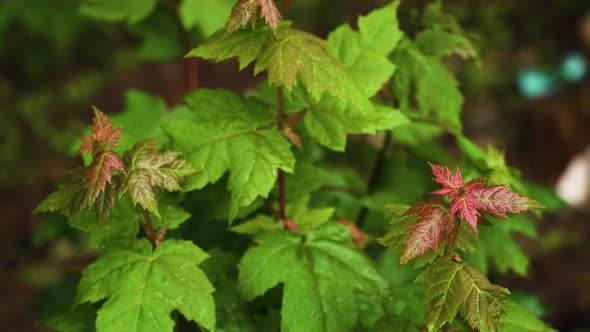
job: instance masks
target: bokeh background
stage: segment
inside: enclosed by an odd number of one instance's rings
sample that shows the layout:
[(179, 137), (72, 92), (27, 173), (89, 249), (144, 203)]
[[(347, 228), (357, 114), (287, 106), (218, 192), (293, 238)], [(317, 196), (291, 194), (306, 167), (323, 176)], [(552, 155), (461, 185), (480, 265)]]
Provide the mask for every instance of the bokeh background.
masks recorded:
[[(107, 112), (118, 112), (125, 107), (125, 90), (136, 89), (160, 95), (171, 105), (179, 103), (186, 90), (184, 53), (199, 42), (199, 36), (183, 36), (174, 16), (162, 6), (139, 24), (107, 23), (85, 17), (78, 12), (79, 1), (71, 0), (2, 0), (0, 7), (0, 331), (43, 331), (47, 329), (34, 324), (68, 301), (74, 291), (79, 272), (94, 258), (93, 253), (78, 250), (79, 236), (60, 219), (31, 214), (35, 206), (55, 188), (55, 183), (79, 162), (71, 153), (91, 116), (91, 104)], [(448, 62), (455, 70), (466, 100), (462, 114), (466, 135), (482, 146), (492, 144), (505, 152), (508, 163), (520, 169), (524, 178), (556, 189), (561, 182), (560, 192), (571, 204), (538, 220), (539, 236), (535, 241), (523, 238), (519, 241), (531, 258), (528, 277), (511, 273), (494, 276), (494, 280), (507, 287), (538, 295), (528, 307), (545, 314), (545, 319), (560, 331), (590, 329), (590, 202), (588, 195), (590, 164), (590, 79), (586, 70), (590, 47), (590, 2), (581, 0), (561, 1), (537, 0), (501, 1), (454, 0), (444, 2), (445, 11), (454, 14), (478, 47), (480, 60), (467, 63)], [(385, 3), (377, 0), (291, 0), (289, 7), (282, 7), (284, 16), (294, 21), (296, 26), (322, 36), (343, 22), (354, 24), (358, 16)], [(198, 70), (198, 87), (225, 87), (241, 93), (261, 79), (252, 77), (251, 68), (239, 73), (235, 63), (213, 65), (200, 61), (187, 64)], [(403, 1), (399, 20), (407, 22), (426, 1)]]

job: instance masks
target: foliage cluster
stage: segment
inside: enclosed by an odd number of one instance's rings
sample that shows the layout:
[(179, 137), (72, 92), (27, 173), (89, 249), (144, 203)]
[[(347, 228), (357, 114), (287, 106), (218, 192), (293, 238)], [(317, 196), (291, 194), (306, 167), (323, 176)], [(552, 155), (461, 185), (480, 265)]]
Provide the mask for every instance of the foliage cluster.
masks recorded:
[[(477, 58), (477, 49), (452, 15), (445, 13), (439, 0), (425, 5), (409, 31), (399, 28), (397, 0), (358, 18), (356, 28), (346, 23), (333, 30), (325, 40), (302, 30), (282, 18), (277, 2), (270, 0), (241, 0), (232, 6), (231, 1), (184, 0), (179, 3), (152, 0), (88, 1), (81, 5), (80, 12), (99, 19), (133, 24), (151, 19), (162, 7), (173, 11), (182, 27), (208, 37), (186, 55), (216, 62), (236, 58), (240, 69), (248, 68), (265, 79), (243, 96), (224, 89), (196, 89), (187, 93), (182, 104), (168, 106), (158, 97), (134, 90), (128, 92), (126, 110), (109, 118), (95, 107), (93, 123), (75, 154), (84, 154), (84, 162), (35, 212), (61, 213), (72, 227), (88, 233), (87, 246), (99, 251), (99, 257), (83, 271), (72, 306), (43, 323), (61, 331), (167, 331), (187, 329), (230, 331), (402, 331), (415, 329), (433, 331), (468, 327), (484, 331), (550, 331), (541, 320), (511, 298), (508, 290), (490, 282), (486, 276), (489, 267), (526, 275), (528, 260), (512, 237), (513, 233), (537, 234), (530, 218), (519, 213), (553, 205), (554, 197), (521, 178), (518, 171), (505, 164), (503, 154), (491, 147), (485, 152), (463, 135), (460, 116), (463, 98), (454, 75), (446, 60), (452, 57), (470, 62)], [(461, 153), (458, 161), (441, 143), (442, 136), (452, 137)], [(464, 174), (432, 164), (433, 183), (427, 161), (443, 164), (460, 164)], [(437, 182), (443, 186), (431, 193), (440, 198), (423, 200)]]

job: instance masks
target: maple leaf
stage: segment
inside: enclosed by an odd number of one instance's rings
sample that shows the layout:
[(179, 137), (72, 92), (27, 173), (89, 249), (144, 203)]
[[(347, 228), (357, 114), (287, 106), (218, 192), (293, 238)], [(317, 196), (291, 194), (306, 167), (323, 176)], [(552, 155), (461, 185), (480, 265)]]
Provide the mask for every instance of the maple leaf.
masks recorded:
[(58, 190), (51, 194), (36, 207), (33, 213), (48, 212), (60, 212), (68, 218), (78, 214), (86, 207), (84, 179), (84, 169), (81, 167), (72, 172), (67, 182), (57, 189)]
[(473, 192), (473, 195), (480, 205), (480, 210), (495, 217), (500, 218), (507, 219), (507, 213), (517, 214), (521, 212), (533, 209), (542, 208), (542, 205), (536, 201), (522, 196), (507, 189), (507, 185), (493, 185), (495, 186), (475, 188)]
[(275, 0), (240, 0), (233, 8), (230, 18), (226, 26), (226, 32), (234, 32), (245, 26), (250, 22), (254, 25), (260, 15), (265, 19), (267, 23), (273, 30), (277, 28), (282, 17), (274, 1)]
[(462, 127), (460, 119), (461, 107), (464, 99), (458, 87), (458, 83), (453, 74), (443, 63), (440, 59), (423, 53), (411, 40), (404, 38), (393, 54), (393, 59), (397, 69), (393, 77), (394, 93), (399, 101), (401, 110), (407, 113), (413, 112), (411, 105), (411, 93), (415, 90), (415, 98), (420, 116), (431, 117), (449, 125), (452, 131), (460, 132)]
[(182, 0), (178, 9), (178, 13), (184, 27), (187, 30), (197, 25), (205, 38), (211, 35), (223, 26), (232, 9), (232, 5), (236, 2), (232, 0)]
[[(94, 115), (93, 119), (93, 123), (90, 127), (91, 135), (82, 138), (83, 142), (75, 154), (85, 153), (93, 155), (93, 159), (86, 171), (85, 184), (86, 188), (85, 201), (85, 206), (92, 207), (96, 201), (105, 190), (107, 183), (111, 183), (113, 168), (125, 174), (125, 166), (116, 152), (111, 151), (111, 148), (119, 145), (119, 139), (121, 136), (121, 127), (113, 130), (113, 122), (107, 118), (105, 114), (93, 106)], [(104, 207), (112, 206), (108, 197), (102, 197), (108, 199), (101, 202), (100, 213), (104, 218), (105, 212)]]
[(86, 196), (88, 206), (93, 206), (94, 202), (98, 199), (101, 193), (105, 190), (107, 183), (111, 183), (112, 175), (112, 169), (115, 169), (123, 173), (125, 170), (125, 164), (120, 160), (119, 155), (115, 152), (106, 150), (108, 151), (103, 151), (95, 155), (92, 162), (86, 171), (86, 176), (85, 180), (87, 189)]
[(114, 206), (109, 210), (109, 214), (103, 222), (98, 219), (100, 215), (89, 210), (85, 210), (74, 216), (68, 219), (68, 225), (83, 232), (89, 233), (87, 244), (88, 248), (104, 248), (108, 243), (112, 243), (112, 241), (129, 240), (135, 239), (139, 230), (139, 226), (142, 221), (142, 217), (137, 212), (130, 199), (124, 198), (115, 201)]
[(251, 98), (244, 101), (241, 97), (229, 91), (200, 89), (187, 96), (187, 100), (193, 111), (194, 118), (189, 120), (170, 121), (163, 127), (177, 149), (183, 153), (191, 164), (203, 170), (190, 178), (186, 186), (190, 189), (200, 189), (208, 183), (215, 183), (229, 170), (228, 188), (232, 193), (230, 209), (230, 221), (236, 216), (239, 208), (250, 204), (259, 196), (267, 197), (275, 182), (279, 168), (287, 172), (293, 172), (295, 159), (291, 151), (289, 142), (276, 130), (271, 128), (275, 121), (273, 111), (260, 101)]
[(200, 57), (204, 59), (211, 60), (218, 62), (238, 56), (239, 68), (241, 70), (248, 66), (251, 62), (255, 60), (264, 46), (272, 37), (271, 29), (266, 26), (252, 30), (245, 29), (230, 33), (226, 31), (218, 31), (204, 43), (189, 52), (185, 57)]
[(527, 331), (531, 332), (535, 331), (542, 332), (556, 332), (558, 331), (549, 327), (541, 320), (528, 310), (519, 304), (518, 304), (509, 300), (505, 307), (506, 312), (506, 316), (502, 318), (502, 324), (499, 326), (498, 331), (503, 332), (514, 332)]
[(461, 219), (465, 219), (477, 234), (477, 229), (478, 219), (481, 213), (486, 213), (492, 216), (507, 219), (507, 213), (512, 213), (516, 214), (521, 212), (538, 208), (542, 208), (542, 205), (535, 201), (508, 190), (506, 185), (497, 185), (488, 187), (484, 187), (486, 179), (480, 178), (464, 183), (459, 167), (454, 175), (448, 168), (428, 163), (432, 169), (435, 176), (434, 181), (444, 186), (431, 194), (446, 196), (452, 199), (451, 206), (451, 214), (457, 214), (458, 213)]
[(119, 146), (119, 139), (121, 135), (122, 128), (113, 129), (113, 122), (109, 120), (105, 114), (93, 106), (94, 117), (93, 118), (93, 125), (90, 127), (91, 135), (82, 138), (83, 142), (80, 147), (76, 152), (75, 155), (86, 152), (93, 155), (101, 152), (111, 147)]
[(248, 249), (239, 264), (238, 287), (247, 300), (254, 299), (280, 283), (284, 284), (281, 312), (281, 331), (289, 332), (296, 331), (316, 331), (320, 332), (339, 331), (351, 331), (357, 323), (364, 305), (378, 305), (386, 292), (386, 283), (377, 272), (370, 261), (352, 244), (350, 233), (347, 228), (336, 223), (329, 223), (308, 233), (305, 238), (298, 236), (287, 230), (268, 232), (255, 236), (256, 246)]
[[(403, 34), (399, 28), (396, 16), (399, 2), (395, 1), (390, 4), (376, 10), (366, 16), (358, 17), (358, 31), (354, 31), (348, 24), (341, 25), (328, 35), (328, 53), (342, 62), (348, 75), (354, 81), (365, 98), (370, 98), (383, 88), (383, 84), (389, 79), (394, 72), (396, 67), (389, 59), (389, 55), (396, 46)], [(321, 144), (338, 151), (343, 151), (346, 143), (347, 134), (355, 133), (374, 134), (378, 130), (389, 130), (410, 122), (399, 110), (375, 104), (368, 107), (360, 107), (359, 104), (351, 103), (344, 104), (339, 101), (344, 97), (334, 97), (332, 93), (324, 96), (319, 103), (311, 106), (304, 120), (310, 135)]]
[(128, 192), (135, 204), (139, 203), (143, 208), (153, 213), (159, 217), (155, 189), (163, 189), (170, 192), (175, 191), (180, 189), (180, 181), (198, 171), (187, 162), (180, 159), (178, 153), (170, 150), (162, 152), (158, 152), (157, 144), (156, 140), (150, 139), (137, 143), (130, 151), (125, 154), (124, 158), (128, 166), (128, 172), (119, 191), (120, 196)]
[(269, 26), (274, 29), (277, 28), (280, 21), (282, 17), (274, 1), (275, 0), (257, 0), (260, 6), (261, 14), (265, 19)]
[(91, 17), (107, 21), (126, 21), (131, 24), (136, 23), (146, 17), (156, 8), (157, 0), (128, 0), (124, 1), (112, 0), (88, 0), (84, 1), (80, 1), (80, 12)]
[(77, 289), (76, 304), (106, 300), (98, 312), (96, 323), (97, 331), (172, 331), (175, 323), (170, 314), (173, 310), (177, 310), (189, 320), (193, 320), (207, 330), (213, 330), (215, 326), (215, 307), (212, 295), (214, 289), (204, 273), (196, 266), (209, 256), (189, 241), (167, 240), (154, 249), (146, 239), (128, 240), (111, 247), (106, 253), (84, 270)]
[(442, 167), (428, 162), (429, 166), (431, 167), (432, 171), (435, 176), (434, 181), (442, 185), (444, 187), (433, 192), (433, 194), (441, 195), (445, 195), (451, 197), (457, 195), (464, 184), (462, 175), (458, 166), (455, 175), (446, 167)]
[(425, 255), (429, 251), (438, 252), (444, 240), (447, 247), (451, 248), (456, 244), (459, 228), (459, 222), (444, 204), (433, 200), (422, 202), (414, 206), (404, 213), (403, 217), (418, 217), (418, 219), (407, 227), (409, 234), (405, 241), (406, 247), (400, 259), (400, 264), (404, 264), (417, 257)]
[(322, 95), (326, 94), (338, 98), (340, 105), (349, 105), (365, 110), (370, 109), (370, 104), (361, 89), (349, 74), (341, 62), (327, 52), (328, 45), (326, 41), (306, 32), (294, 29), (283, 25), (276, 31), (274, 39), (265, 45), (258, 56), (255, 68), (255, 74), (265, 70), (268, 74), (268, 81), (276, 86), (283, 86), (288, 95), (300, 80), (315, 102), (320, 101)]
[(427, 288), (424, 303), (426, 314), (425, 318), (429, 331), (437, 330), (447, 322), (451, 323), (459, 311), (465, 317), (472, 327), (482, 330), (497, 330), (497, 323), (504, 312), (504, 305), (507, 300), (508, 290), (499, 286), (491, 284), (482, 273), (472, 266), (462, 263), (457, 263), (447, 259), (439, 259), (429, 266), (424, 278)]

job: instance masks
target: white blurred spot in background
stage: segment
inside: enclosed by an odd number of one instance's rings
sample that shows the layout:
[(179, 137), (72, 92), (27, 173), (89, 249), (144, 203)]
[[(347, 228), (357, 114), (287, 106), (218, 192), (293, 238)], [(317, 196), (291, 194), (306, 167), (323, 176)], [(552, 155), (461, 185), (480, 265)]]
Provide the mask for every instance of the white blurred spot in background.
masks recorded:
[(564, 171), (559, 178), (555, 188), (558, 194), (561, 198), (572, 206), (582, 208), (580, 207), (588, 206), (590, 201), (590, 147), (573, 158), (569, 163)]

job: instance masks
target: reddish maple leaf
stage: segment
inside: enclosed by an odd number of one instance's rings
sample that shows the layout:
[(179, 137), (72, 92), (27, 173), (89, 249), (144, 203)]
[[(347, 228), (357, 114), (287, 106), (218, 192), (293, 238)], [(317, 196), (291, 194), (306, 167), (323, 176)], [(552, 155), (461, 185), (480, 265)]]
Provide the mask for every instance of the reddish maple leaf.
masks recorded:
[(542, 205), (536, 201), (522, 196), (507, 189), (507, 185), (494, 185), (489, 187), (483, 188), (483, 187), (475, 189), (472, 194), (479, 203), (480, 207), (479, 210), (488, 214), (494, 217), (507, 219), (507, 213), (517, 214), (521, 212), (537, 208), (542, 208)]
[(274, 1), (275, 0), (241, 0), (233, 7), (231, 15), (226, 27), (226, 31), (232, 32), (236, 31), (245, 26), (250, 22), (254, 24), (261, 14), (267, 23), (273, 30), (277, 28), (282, 17)]
[(94, 115), (92, 127), (90, 125), (91, 135), (82, 138), (83, 142), (78, 150), (76, 151), (75, 155), (86, 152), (93, 155), (101, 152), (110, 147), (118, 146), (122, 128), (113, 129), (113, 121), (108, 120), (107, 116), (95, 107), (93, 106)]
[(101, 193), (105, 190), (106, 185), (111, 182), (112, 176), (112, 170), (113, 168), (123, 173), (124, 171), (124, 165), (117, 153), (110, 151), (105, 151), (96, 155), (95, 155), (93, 160), (86, 172), (86, 183), (87, 193), (86, 191), (88, 205), (92, 206)]
[[(111, 147), (119, 146), (119, 139), (122, 131), (121, 127), (113, 130), (113, 122), (107, 118), (107, 116), (95, 107), (93, 107), (94, 114), (93, 123), (90, 127), (91, 132), (90, 136), (83, 137), (83, 142), (78, 150), (75, 154), (84, 153), (92, 154), (94, 160), (86, 170), (85, 184), (86, 188), (85, 203), (91, 208), (104, 191), (108, 183), (111, 183), (112, 175), (112, 168), (124, 173), (125, 166), (116, 152), (111, 151)], [(105, 207), (112, 205), (109, 199), (105, 201), (101, 199), (101, 204)], [(108, 215), (103, 208), (100, 214), (104, 216)]]
[(455, 216), (443, 203), (433, 200), (427, 200), (419, 203), (405, 212), (404, 217), (418, 217), (418, 220), (410, 224), (407, 229), (410, 233), (405, 241), (406, 245), (405, 249), (400, 259), (400, 263), (404, 264), (417, 257), (426, 254), (429, 250), (438, 251), (443, 241), (445, 242), (448, 248), (452, 248), (456, 243), (459, 230), (459, 223)]
[(429, 166), (431, 167), (432, 171), (435, 176), (434, 181), (444, 186), (436, 191), (432, 194), (445, 195), (451, 197), (458, 194), (460, 189), (464, 186), (463, 178), (458, 166), (455, 175), (446, 167), (442, 167), (428, 162)]
[[(482, 188), (485, 183), (485, 179), (474, 179), (460, 186), (456, 194), (452, 196), (446, 195), (454, 198), (451, 204), (451, 212), (454, 214), (459, 213), (460, 218), (465, 219), (477, 234), (477, 224), (480, 214), (479, 210), (482, 206), (475, 194), (476, 191)], [(460, 176), (460, 172), (458, 169), (457, 171)]]
[(447, 167), (443, 167), (429, 163), (435, 176), (434, 180), (444, 186), (443, 187), (431, 193), (448, 197), (452, 199), (451, 208), (451, 214), (458, 214), (461, 219), (465, 219), (477, 234), (477, 226), (479, 217), (483, 212), (499, 218), (507, 218), (506, 213), (519, 213), (528, 210), (541, 207), (539, 203), (535, 201), (521, 196), (507, 189), (506, 185), (499, 185), (488, 187), (484, 187), (486, 179), (480, 178), (464, 183), (462, 175), (458, 167), (454, 176)]
[(277, 27), (282, 17), (274, 1), (275, 0), (258, 0), (261, 9), (261, 13), (264, 18), (269, 26), (273, 29)]

